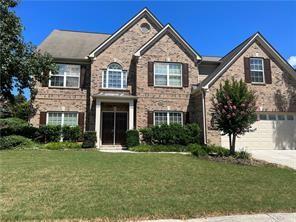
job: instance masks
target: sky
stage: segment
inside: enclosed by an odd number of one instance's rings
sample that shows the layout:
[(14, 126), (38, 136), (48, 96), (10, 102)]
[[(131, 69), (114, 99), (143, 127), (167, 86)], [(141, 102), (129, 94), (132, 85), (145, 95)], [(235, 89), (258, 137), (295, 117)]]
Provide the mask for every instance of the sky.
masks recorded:
[(39, 45), (50, 33), (53, 29), (59, 29), (105, 33), (112, 34), (139, 12), (141, 10), (146, 7), (159, 19), (162, 24), (170, 23), (197, 52), (202, 55), (223, 56), (237, 45), (254, 33), (258, 31), (272, 44), (283, 57), (290, 61), (292, 65), (296, 65), (296, 1), (180, 1), (81, 1), (31, 1), (23, 0), (16, 9), (16, 14), (20, 17), (25, 28), (24, 33), (25, 40), (33, 42), (35, 45)]

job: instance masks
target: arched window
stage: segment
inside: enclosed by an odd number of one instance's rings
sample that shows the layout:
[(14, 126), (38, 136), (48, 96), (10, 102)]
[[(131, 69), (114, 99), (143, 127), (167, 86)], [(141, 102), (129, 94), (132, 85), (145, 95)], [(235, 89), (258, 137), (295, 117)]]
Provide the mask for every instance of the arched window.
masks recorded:
[(127, 87), (127, 71), (123, 70), (121, 65), (117, 63), (110, 63), (106, 71), (103, 72), (103, 88), (120, 89), (128, 88)]

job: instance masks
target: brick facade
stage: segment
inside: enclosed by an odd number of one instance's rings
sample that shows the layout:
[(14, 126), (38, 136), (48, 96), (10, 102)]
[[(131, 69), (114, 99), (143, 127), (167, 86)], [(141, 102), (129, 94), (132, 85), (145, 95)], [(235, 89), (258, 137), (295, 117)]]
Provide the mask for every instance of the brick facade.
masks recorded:
[(209, 143), (217, 144), (221, 145), (221, 138), (220, 133), (216, 131), (211, 129), (211, 114), (210, 110), (212, 105), (211, 104), (211, 100), (216, 90), (222, 82), (233, 77), (238, 80), (245, 79), (244, 68), (244, 57), (256, 57), (269, 58), (270, 60), (271, 66), (272, 84), (258, 84), (256, 85), (248, 83), (249, 88), (256, 92), (257, 99), (257, 103), (258, 111), (263, 111), (296, 112), (296, 80), (283, 70), (274, 59), (270, 57), (264, 49), (256, 42), (255, 42), (239, 57), (211, 87), (207, 93), (205, 102), (206, 104), (206, 109), (207, 129), (208, 131), (207, 135)]

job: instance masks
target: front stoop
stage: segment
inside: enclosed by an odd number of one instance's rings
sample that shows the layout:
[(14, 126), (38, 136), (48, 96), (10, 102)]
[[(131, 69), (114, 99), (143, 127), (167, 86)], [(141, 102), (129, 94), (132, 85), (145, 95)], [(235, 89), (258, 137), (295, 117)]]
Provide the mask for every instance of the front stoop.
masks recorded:
[(111, 150), (117, 151), (117, 150), (119, 151), (128, 149), (126, 147), (118, 145), (101, 145), (99, 148), (99, 150), (108, 150), (113, 151)]

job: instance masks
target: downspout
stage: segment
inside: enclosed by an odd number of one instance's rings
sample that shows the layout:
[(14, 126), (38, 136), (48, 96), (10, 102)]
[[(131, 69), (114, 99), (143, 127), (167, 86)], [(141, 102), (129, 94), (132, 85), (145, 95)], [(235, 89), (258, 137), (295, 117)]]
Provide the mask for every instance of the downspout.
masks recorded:
[(206, 93), (208, 89), (206, 88), (202, 88), (202, 101), (203, 117), (203, 125), (204, 143), (206, 146), (207, 142), (207, 135), (206, 120), (206, 106), (205, 101)]

